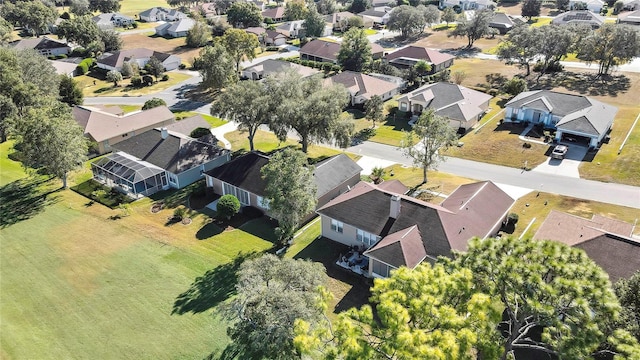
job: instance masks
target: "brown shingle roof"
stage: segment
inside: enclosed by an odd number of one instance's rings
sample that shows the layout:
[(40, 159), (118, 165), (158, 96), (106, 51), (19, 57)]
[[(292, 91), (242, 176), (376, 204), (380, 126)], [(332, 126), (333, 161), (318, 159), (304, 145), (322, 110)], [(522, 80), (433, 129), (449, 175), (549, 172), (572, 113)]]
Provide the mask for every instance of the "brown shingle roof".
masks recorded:
[(102, 57), (97, 60), (98, 63), (114, 67), (121, 67), (125, 61), (129, 61), (131, 59), (137, 59), (155, 57), (162, 62), (172, 55), (167, 53), (159, 52), (150, 49), (142, 48), (137, 48), (135, 49), (131, 49), (118, 51), (111, 53), (106, 54)]
[(607, 272), (614, 281), (622, 277), (628, 277), (640, 268), (640, 242), (631, 238), (633, 228), (632, 224), (598, 215), (594, 215), (592, 219), (588, 219), (558, 211), (552, 210), (537, 231), (533, 238), (539, 240), (552, 240), (583, 249), (595, 262)]
[(306, 54), (312, 56), (326, 59), (334, 61), (337, 61), (337, 55), (340, 50), (340, 44), (323, 40), (315, 39), (305, 44), (299, 51), (300, 54)]
[(335, 84), (342, 84), (353, 96), (362, 96), (366, 99), (368, 99), (375, 95), (381, 96), (398, 88), (397, 84), (380, 79), (364, 74), (351, 71), (344, 71), (327, 79), (327, 82)]
[(97, 143), (108, 139), (142, 129), (151, 126), (158, 126), (166, 121), (175, 119), (173, 113), (165, 106), (156, 107), (148, 110), (126, 114), (122, 116), (115, 115), (110, 113), (81, 106), (75, 106), (72, 110), (74, 117), (79, 125), (84, 129), (84, 133), (90, 135)]
[(262, 16), (266, 18), (279, 19), (284, 17), (285, 9), (286, 8), (279, 6), (281, 7), (270, 8), (263, 11), (262, 12)]
[(401, 266), (405, 266), (410, 268), (414, 268), (422, 262), (427, 256), (422, 240), (422, 236), (417, 226), (417, 224), (409, 228), (400, 230), (394, 233), (388, 235), (383, 239), (377, 243), (371, 248), (364, 252), (365, 255), (375, 258), (397, 268)]
[(399, 58), (405, 58), (417, 60), (423, 60), (436, 65), (443, 63), (447, 61), (455, 58), (454, 56), (447, 54), (439, 52), (439, 51), (418, 46), (411, 45), (388, 54), (384, 58), (389, 61)]

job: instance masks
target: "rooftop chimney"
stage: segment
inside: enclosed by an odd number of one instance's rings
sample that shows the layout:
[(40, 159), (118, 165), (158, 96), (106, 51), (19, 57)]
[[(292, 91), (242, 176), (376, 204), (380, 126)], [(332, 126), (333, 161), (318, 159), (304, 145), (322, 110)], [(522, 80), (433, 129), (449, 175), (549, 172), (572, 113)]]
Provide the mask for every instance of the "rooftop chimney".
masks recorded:
[(162, 127), (161, 130), (161, 135), (162, 139), (166, 139), (168, 136), (168, 129), (166, 127)]
[(401, 210), (401, 197), (398, 195), (392, 195), (390, 199), (390, 212), (389, 217), (396, 219), (399, 215)]

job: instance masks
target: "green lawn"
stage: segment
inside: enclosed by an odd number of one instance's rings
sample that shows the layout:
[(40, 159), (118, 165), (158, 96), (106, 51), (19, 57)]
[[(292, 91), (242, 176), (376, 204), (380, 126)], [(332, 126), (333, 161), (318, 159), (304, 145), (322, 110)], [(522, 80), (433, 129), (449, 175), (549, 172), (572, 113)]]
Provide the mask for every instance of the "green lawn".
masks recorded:
[(114, 84), (105, 80), (104, 75), (97, 72), (91, 72), (87, 75), (82, 75), (75, 78), (83, 92), (84, 96), (88, 97), (103, 96), (133, 96), (146, 95), (161, 91), (178, 84), (190, 78), (190, 76), (182, 73), (172, 72), (168, 72), (169, 80), (165, 81), (159, 81), (147, 87), (137, 88), (129, 87), (130, 79), (125, 79), (119, 83), (119, 87), (114, 87)]
[(370, 35), (374, 35), (378, 33), (378, 31), (373, 29), (364, 29), (364, 31), (365, 35), (369, 36)]
[[(0, 234), (0, 284), (2, 300), (0, 304), (0, 358), (11, 359), (124, 358), (194, 359), (207, 357), (211, 352), (220, 352), (228, 343), (225, 321), (210, 315), (215, 306), (233, 294), (235, 259), (240, 255), (271, 249), (272, 243), (251, 234), (269, 237), (265, 227), (255, 223), (246, 224), (240, 229), (222, 232), (202, 214), (193, 213), (191, 225), (164, 225), (173, 210), (168, 208), (153, 215), (150, 211), (151, 199), (143, 199), (133, 203), (131, 216), (116, 220), (108, 219), (120, 213), (98, 204), (91, 205), (87, 199), (69, 190), (54, 192), (41, 198), (43, 186), (25, 186), (28, 182), (13, 182), (26, 176), (19, 164), (7, 158), (11, 144), (4, 143), (0, 145), (0, 207), (2, 211)], [(59, 187), (60, 181), (55, 179), (43, 185), (48, 189)], [(7, 214), (17, 221), (9, 223)], [(72, 179), (87, 178), (76, 174)], [(15, 190), (24, 191), (18, 197)], [(16, 218), (17, 211), (23, 218)]]
[(197, 115), (199, 115), (205, 119), (211, 126), (213, 128), (218, 127), (227, 123), (227, 121), (210, 115), (195, 112), (191, 111), (174, 111), (175, 116), (176, 114), (176, 119), (181, 119)]
[(122, 0), (120, 2), (121, 6), (120, 13), (133, 17), (143, 11), (153, 7), (170, 7), (165, 0), (147, 0), (143, 1), (135, 0)]

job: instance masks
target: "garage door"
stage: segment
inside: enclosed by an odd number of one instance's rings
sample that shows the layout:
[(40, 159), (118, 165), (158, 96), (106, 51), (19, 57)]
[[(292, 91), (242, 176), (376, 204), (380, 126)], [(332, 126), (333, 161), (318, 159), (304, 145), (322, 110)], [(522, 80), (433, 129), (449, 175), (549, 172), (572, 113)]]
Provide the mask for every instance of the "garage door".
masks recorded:
[(579, 135), (575, 135), (570, 133), (564, 133), (562, 135), (562, 141), (565, 142), (581, 144), (585, 145), (589, 145), (592, 138), (588, 137)]

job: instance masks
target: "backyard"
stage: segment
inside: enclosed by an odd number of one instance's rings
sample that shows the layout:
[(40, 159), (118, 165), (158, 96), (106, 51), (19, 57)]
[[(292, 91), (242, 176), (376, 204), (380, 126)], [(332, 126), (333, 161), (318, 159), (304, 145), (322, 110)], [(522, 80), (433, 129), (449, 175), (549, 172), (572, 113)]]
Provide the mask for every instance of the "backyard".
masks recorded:
[(192, 77), (186, 74), (174, 71), (165, 73), (170, 77), (167, 81), (158, 81), (149, 86), (139, 87), (130, 86), (131, 79), (125, 79), (121, 80), (116, 88), (113, 82), (105, 80), (105, 74), (99, 71), (94, 70), (85, 75), (74, 77), (86, 97), (111, 96), (138, 96), (150, 94), (165, 90), (182, 82)]

